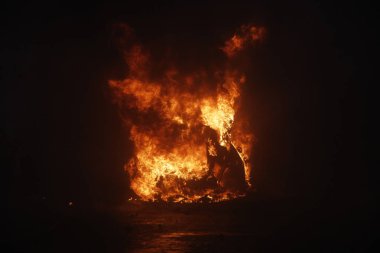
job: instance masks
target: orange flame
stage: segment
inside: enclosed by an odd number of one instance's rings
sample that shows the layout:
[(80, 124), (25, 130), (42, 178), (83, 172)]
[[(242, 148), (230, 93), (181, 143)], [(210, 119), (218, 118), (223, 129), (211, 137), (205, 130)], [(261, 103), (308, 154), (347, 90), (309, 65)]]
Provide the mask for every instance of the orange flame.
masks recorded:
[[(128, 126), (135, 150), (134, 155), (125, 166), (131, 180), (131, 189), (143, 200), (158, 200), (182, 202), (200, 201), (204, 199), (211, 201), (220, 201), (243, 195), (250, 186), (250, 177), (251, 171), (249, 159), (251, 151), (253, 135), (243, 125), (247, 123), (240, 115), (239, 119), (236, 114), (241, 85), (245, 84), (245, 76), (237, 70), (229, 69), (222, 70), (223, 75), (214, 75), (215, 84), (211, 85), (201, 78), (205, 75), (196, 72), (190, 75), (180, 75), (178, 71), (172, 69), (168, 70), (159, 78), (150, 78), (147, 66), (150, 60), (148, 55), (140, 45), (134, 43), (124, 54), (130, 72), (124, 80), (110, 80), (109, 84), (113, 91), (116, 101), (122, 110), (127, 112), (122, 116)], [(251, 26), (241, 27), (242, 36), (236, 34), (230, 39), (221, 50), (230, 58), (247, 46), (249, 40), (253, 41), (258, 39), (262, 34), (262, 29)], [(124, 26), (129, 35), (132, 29)], [(195, 80), (200, 80), (198, 85)], [(217, 87), (215, 91), (211, 87)]]
[(246, 46), (246, 45), (255, 41), (260, 40), (264, 37), (265, 29), (261, 27), (257, 27), (250, 25), (243, 25), (236, 34), (234, 34), (232, 38), (226, 41), (224, 47), (221, 48), (229, 58), (233, 57), (239, 52), (243, 50)]

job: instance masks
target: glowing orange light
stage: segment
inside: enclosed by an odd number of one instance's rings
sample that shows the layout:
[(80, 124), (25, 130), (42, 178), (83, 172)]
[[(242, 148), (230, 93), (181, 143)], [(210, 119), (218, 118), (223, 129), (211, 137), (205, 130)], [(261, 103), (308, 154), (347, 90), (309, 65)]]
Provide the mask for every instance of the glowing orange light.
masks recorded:
[[(160, 78), (151, 78), (147, 65), (150, 60), (149, 56), (140, 45), (136, 44), (124, 52), (125, 58), (130, 71), (124, 80), (110, 80), (109, 85), (114, 92), (115, 100), (123, 112), (126, 109), (129, 113), (121, 115), (129, 128), (130, 138), (134, 144), (134, 155), (124, 167), (130, 177), (132, 190), (143, 200), (158, 200), (182, 202), (200, 201), (204, 199), (211, 201), (220, 201), (243, 195), (245, 190), (234, 188), (229, 175), (233, 175), (241, 166), (243, 182), (249, 188), (251, 170), (249, 161), (253, 135), (243, 126), (246, 121), (241, 115), (237, 117), (236, 113), (239, 108), (240, 87), (245, 83), (246, 79), (243, 73), (236, 69), (229, 68), (220, 70), (223, 74), (215, 78), (215, 84), (200, 86), (194, 89), (196, 79), (201, 75), (195, 72), (191, 75), (181, 75), (179, 71), (171, 69), (166, 71)], [(228, 59), (232, 58), (247, 46), (248, 42), (257, 40), (261, 37), (263, 30), (252, 26), (243, 26), (237, 34), (227, 41), (222, 49)], [(215, 91), (204, 87), (217, 87)], [(138, 116), (131, 117), (131, 112)], [(199, 188), (198, 184), (204, 185)]]

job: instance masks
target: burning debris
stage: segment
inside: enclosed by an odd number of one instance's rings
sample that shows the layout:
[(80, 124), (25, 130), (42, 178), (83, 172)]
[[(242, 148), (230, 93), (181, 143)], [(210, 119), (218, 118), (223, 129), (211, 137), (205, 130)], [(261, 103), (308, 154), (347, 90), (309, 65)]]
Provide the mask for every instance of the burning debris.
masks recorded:
[[(161, 200), (165, 201), (186, 202), (202, 201), (206, 198), (210, 201), (220, 201), (242, 196), (251, 185), (250, 178), (251, 170), (249, 160), (253, 135), (243, 126), (246, 122), (242, 114), (235, 114), (239, 108), (240, 87), (246, 82), (244, 74), (226, 64), (228, 66), (213, 73), (196, 72), (189, 74), (182, 74), (176, 69), (166, 69), (157, 79), (157, 74), (153, 77), (149, 55), (141, 45), (131, 39), (125, 41), (124, 56), (130, 71), (124, 80), (109, 80), (109, 86), (113, 89), (115, 101), (120, 107), (123, 120), (130, 131), (130, 138), (134, 144), (134, 155), (124, 167), (131, 179), (131, 188), (142, 200), (149, 201)], [(263, 30), (252, 26), (243, 26), (225, 45), (222, 49), (226, 56), (227, 62), (252, 42), (261, 38)], [(128, 26), (122, 25), (123, 33), (128, 37), (133, 36), (132, 31)]]

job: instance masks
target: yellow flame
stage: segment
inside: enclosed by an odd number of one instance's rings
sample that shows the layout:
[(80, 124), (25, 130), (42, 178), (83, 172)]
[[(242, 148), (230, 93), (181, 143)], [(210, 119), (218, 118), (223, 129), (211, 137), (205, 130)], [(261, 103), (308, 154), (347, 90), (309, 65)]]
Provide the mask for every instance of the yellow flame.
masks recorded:
[[(249, 160), (253, 136), (244, 125), (244, 118), (236, 118), (240, 88), (245, 82), (245, 76), (236, 70), (224, 70), (224, 74), (216, 85), (205, 85), (211, 87), (217, 87), (216, 91), (210, 92), (200, 89), (194, 91), (193, 87), (195, 79), (202, 75), (195, 73), (191, 75), (181, 76), (178, 70), (171, 69), (166, 72), (161, 80), (150, 80), (146, 66), (150, 59), (140, 45), (135, 45), (129, 51), (125, 52), (126, 61), (129, 67), (129, 75), (123, 80), (110, 80), (109, 85), (113, 89), (116, 101), (123, 110), (128, 109), (136, 112), (138, 119), (132, 119), (129, 114), (123, 115), (125, 122), (129, 122), (130, 138), (134, 142), (135, 153), (125, 167), (131, 179), (131, 188), (143, 200), (171, 200), (177, 202), (188, 202), (197, 201), (205, 198), (211, 201), (220, 201), (243, 195), (243, 193), (226, 188), (223, 176), (223, 170), (232, 170), (219, 162), (225, 158), (221, 153), (224, 147), (227, 151), (232, 147), (236, 150), (243, 164), (245, 179), (249, 185), (251, 170)], [(243, 26), (240, 34), (235, 34), (225, 45), (222, 50), (228, 57), (232, 57), (246, 46), (248, 40), (256, 40), (260, 38), (262, 30), (252, 26)], [(216, 179), (217, 188), (191, 186), (201, 180), (209, 180), (211, 177)], [(211, 136), (207, 129), (216, 133), (216, 140)]]

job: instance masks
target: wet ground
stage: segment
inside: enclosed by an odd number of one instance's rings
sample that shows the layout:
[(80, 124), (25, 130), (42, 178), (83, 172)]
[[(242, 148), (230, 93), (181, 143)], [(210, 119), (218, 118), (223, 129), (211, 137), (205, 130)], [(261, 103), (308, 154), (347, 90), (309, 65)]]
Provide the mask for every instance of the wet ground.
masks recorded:
[(332, 207), (326, 208), (317, 208), (313, 205), (307, 206), (296, 200), (272, 200), (256, 198), (247, 198), (224, 203), (181, 204), (129, 202), (125, 204), (112, 207), (85, 208), (76, 203), (57, 209), (45, 208), (36, 213), (24, 210), (13, 213), (13, 219), (8, 220), (2, 231), (7, 233), (2, 238), (2, 245), (7, 248), (7, 252), (167, 252), (321, 252), (362, 252), (371, 249), (371, 241), (365, 214), (354, 216), (348, 211), (344, 214)]

